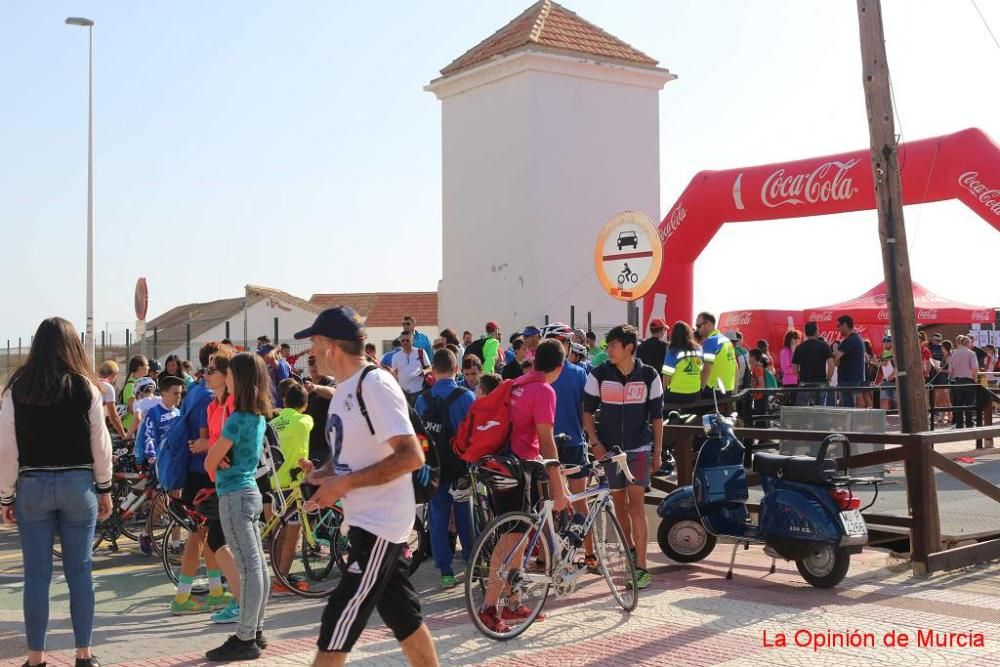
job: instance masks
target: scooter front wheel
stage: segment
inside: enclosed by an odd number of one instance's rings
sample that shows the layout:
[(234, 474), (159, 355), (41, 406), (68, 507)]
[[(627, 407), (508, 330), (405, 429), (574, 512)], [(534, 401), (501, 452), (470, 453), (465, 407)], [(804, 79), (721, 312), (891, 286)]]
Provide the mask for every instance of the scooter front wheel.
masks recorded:
[(716, 545), (716, 537), (708, 532), (698, 519), (663, 519), (660, 524), (657, 533), (657, 538), (661, 551), (672, 560), (682, 563), (692, 563), (702, 560), (712, 552)]
[(808, 583), (817, 588), (832, 588), (841, 582), (847, 574), (850, 563), (850, 554), (847, 548), (839, 547), (829, 544), (817, 544), (814, 550), (807, 556), (796, 561), (796, 565), (800, 574)]

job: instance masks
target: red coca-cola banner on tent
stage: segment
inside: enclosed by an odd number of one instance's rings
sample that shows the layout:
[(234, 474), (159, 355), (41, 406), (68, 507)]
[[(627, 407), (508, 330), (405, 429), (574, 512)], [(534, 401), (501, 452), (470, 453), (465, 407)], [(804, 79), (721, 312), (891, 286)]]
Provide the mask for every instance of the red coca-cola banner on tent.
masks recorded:
[[(724, 223), (805, 217), (874, 209), (875, 205), (873, 177), (869, 150), (768, 165), (697, 173), (658, 227), (664, 250), (663, 266), (657, 281), (643, 302), (643, 329), (651, 317), (661, 317), (670, 322), (679, 319), (690, 321), (693, 315), (694, 262)], [(949, 135), (899, 144), (899, 157), (904, 205), (958, 199), (996, 228), (1000, 229), (1000, 149), (984, 132), (973, 128)]]
[[(913, 282), (913, 297), (917, 324), (991, 324), (994, 320), (994, 311), (990, 308), (965, 304), (946, 299)], [(889, 316), (887, 301), (887, 286), (883, 282), (857, 298), (837, 304), (804, 310), (804, 321), (815, 321), (821, 324), (835, 321), (842, 315), (851, 315), (856, 325), (875, 325), (888, 326)]]

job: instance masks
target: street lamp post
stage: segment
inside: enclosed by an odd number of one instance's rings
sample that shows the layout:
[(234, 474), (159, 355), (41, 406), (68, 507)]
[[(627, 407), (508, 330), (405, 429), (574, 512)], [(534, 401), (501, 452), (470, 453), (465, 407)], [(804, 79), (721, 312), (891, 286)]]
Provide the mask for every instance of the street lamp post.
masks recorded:
[(67, 25), (84, 27), (88, 28), (89, 46), (88, 85), (88, 192), (87, 215), (87, 262), (85, 347), (87, 356), (92, 366), (96, 369), (94, 329), (94, 294), (93, 263), (94, 233), (93, 210), (93, 31), (94, 21), (88, 18), (70, 17), (65, 20)]

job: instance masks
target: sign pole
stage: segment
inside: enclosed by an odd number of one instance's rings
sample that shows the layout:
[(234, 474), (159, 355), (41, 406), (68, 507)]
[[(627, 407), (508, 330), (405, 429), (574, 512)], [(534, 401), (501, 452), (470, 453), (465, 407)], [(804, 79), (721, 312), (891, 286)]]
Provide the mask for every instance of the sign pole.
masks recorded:
[[(627, 302), (627, 322), (628, 324), (637, 328), (639, 327), (639, 316), (638, 301), (634, 300)], [(642, 332), (640, 332), (640, 337), (642, 336)]]
[(148, 287), (145, 277), (140, 277), (137, 281), (134, 296), (134, 301), (136, 320), (135, 333), (139, 341), (141, 355), (146, 356), (147, 352), (146, 331), (146, 319), (148, 308)]

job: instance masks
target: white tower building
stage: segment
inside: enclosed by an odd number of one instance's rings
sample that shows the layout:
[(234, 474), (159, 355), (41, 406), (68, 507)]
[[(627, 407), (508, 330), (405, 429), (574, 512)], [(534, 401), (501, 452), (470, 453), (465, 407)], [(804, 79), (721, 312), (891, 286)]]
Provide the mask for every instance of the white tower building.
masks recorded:
[(659, 218), (659, 90), (675, 77), (650, 57), (552, 1), (542, 0), (440, 71), (442, 76), (425, 87), (442, 101), (443, 197), (443, 276), (439, 288), (439, 324), (482, 333), (485, 321), (498, 320), (505, 334), (528, 324), (542, 325), (545, 319), (570, 323), (570, 307), (575, 306), (575, 326), (586, 329), (588, 311), (596, 330), (626, 321), (626, 305), (604, 294), (594, 273), (593, 250), (599, 230), (615, 212), (631, 209), (644, 212), (655, 220)]

